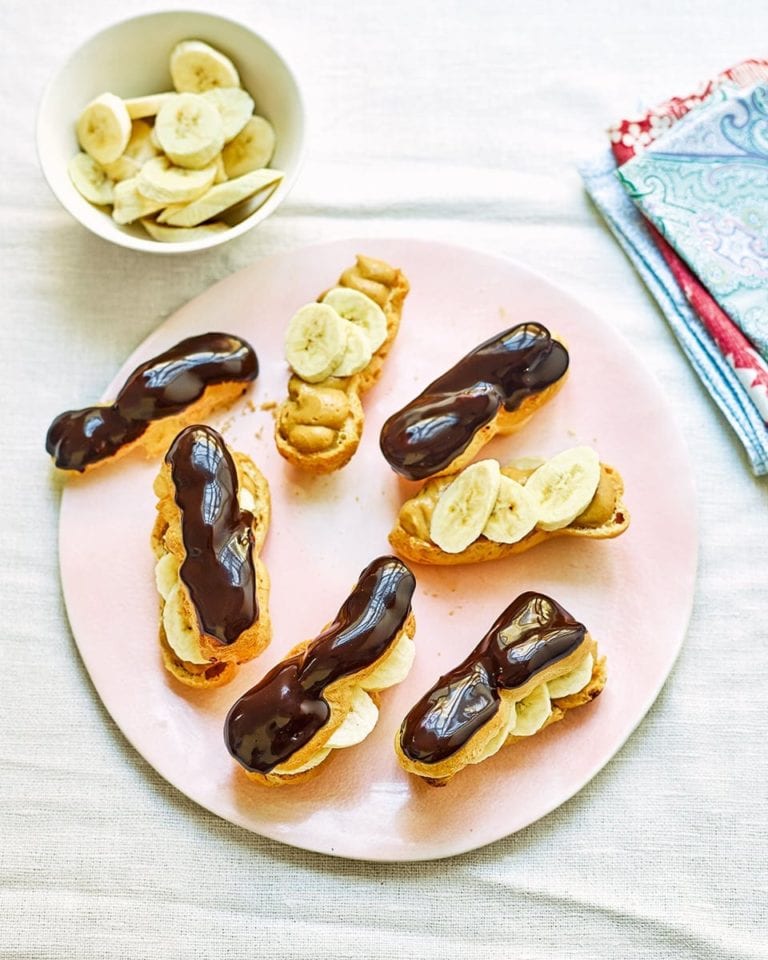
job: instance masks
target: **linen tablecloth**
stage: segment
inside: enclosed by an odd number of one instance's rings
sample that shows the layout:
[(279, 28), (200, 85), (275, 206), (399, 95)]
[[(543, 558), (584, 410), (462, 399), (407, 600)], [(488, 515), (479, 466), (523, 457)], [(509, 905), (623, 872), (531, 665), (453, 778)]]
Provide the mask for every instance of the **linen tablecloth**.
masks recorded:
[[(768, 485), (751, 477), (737, 442), (692, 373), (649, 296), (583, 194), (575, 166), (600, 146), (608, 123), (745, 57), (767, 55), (768, 7), (757, 0), (703, 0), (694, 7), (644, 0), (626, 9), (604, 1), (523, 3), (492, 0), (376, 4), (224, 1), (216, 11), (248, 22), (272, 39), (297, 68), (307, 97), (310, 148), (304, 172), (285, 207), (251, 234), (207, 253), (171, 259), (120, 250), (85, 232), (58, 206), (39, 173), (34, 150), (34, 114), (45, 80), (67, 52), (93, 31), (123, 16), (153, 9), (147, 0), (80, 5), (28, 0), (3, 9), (0, 178), (3, 291), (2, 593), (4, 660), (0, 684), (0, 957), (19, 958), (301, 957), (762, 958), (768, 957), (766, 801), (768, 786), (764, 684), (768, 679), (765, 552)], [(448, 240), (516, 258), (555, 279), (627, 335), (661, 381), (687, 438), (696, 476), (701, 545), (696, 601), (685, 649), (655, 706), (618, 756), (575, 798), (524, 832), (453, 860), (409, 865), (352, 863), (303, 852), (254, 836), (201, 810), (160, 779), (128, 745), (99, 702), (76, 653), (58, 587), (56, 531), (60, 490), (42, 449), (46, 426), (58, 411), (98, 395), (127, 355), (161, 319), (215, 281), (269, 253), (341, 237), (386, 235)]]

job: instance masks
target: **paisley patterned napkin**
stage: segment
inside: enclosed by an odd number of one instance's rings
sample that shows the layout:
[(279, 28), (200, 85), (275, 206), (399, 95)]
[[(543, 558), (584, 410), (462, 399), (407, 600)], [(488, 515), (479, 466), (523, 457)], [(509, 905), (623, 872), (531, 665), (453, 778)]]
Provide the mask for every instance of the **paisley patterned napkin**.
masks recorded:
[(686, 97), (673, 97), (636, 118), (620, 121), (610, 131), (613, 157), (608, 153), (580, 170), (588, 192), (661, 307), (690, 362), (743, 443), (755, 474), (768, 474), (768, 364), (754, 349), (750, 341), (656, 228), (640, 214), (616, 179), (616, 163), (625, 164), (637, 154), (664, 152), (668, 138), (694, 120), (703, 122), (704, 106), (720, 105), (749, 85), (768, 80), (768, 60), (748, 60), (720, 74)]

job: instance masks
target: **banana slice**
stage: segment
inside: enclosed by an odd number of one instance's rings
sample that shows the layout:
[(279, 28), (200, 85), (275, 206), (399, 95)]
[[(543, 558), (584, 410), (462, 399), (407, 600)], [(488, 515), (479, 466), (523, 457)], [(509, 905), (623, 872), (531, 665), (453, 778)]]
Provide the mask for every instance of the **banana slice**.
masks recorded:
[(224, 131), (224, 140), (227, 144), (239, 134), (253, 113), (254, 103), (252, 98), (246, 91), (239, 87), (233, 87), (223, 88), (219, 87), (205, 92), (201, 95), (217, 109), (221, 117)]
[(240, 177), (215, 185), (199, 198), (173, 214), (165, 221), (172, 226), (194, 226), (217, 215), (237, 203), (251, 196), (267, 186), (271, 186), (282, 178), (284, 174), (280, 171), (272, 170), (258, 170)]
[(479, 763), (498, 752), (506, 742), (509, 735), (515, 732), (516, 722), (516, 711), (514, 706), (510, 711), (508, 723), (498, 731), (488, 743), (483, 751), (472, 763)]
[(333, 749), (343, 748), (355, 745), (365, 739), (374, 728), (378, 719), (378, 709), (368, 694), (358, 686), (354, 688), (351, 708), (343, 722), (326, 742), (325, 747)]
[(185, 622), (181, 600), (181, 589), (178, 580), (165, 597), (162, 618), (167, 641), (178, 657), (186, 662), (200, 664), (209, 662), (201, 653), (198, 631), (189, 623)]
[(170, 71), (174, 88), (180, 92), (201, 93), (210, 89), (220, 87), (240, 87), (240, 80), (238, 72), (230, 59), (204, 42), (196, 40), (188, 40), (179, 43), (172, 51), (170, 57)]
[(594, 656), (589, 652), (581, 663), (576, 666), (572, 671), (553, 680), (548, 683), (550, 697), (555, 698), (569, 696), (583, 689), (591, 680), (594, 664)]
[(400, 683), (405, 679), (410, 671), (415, 657), (416, 647), (414, 641), (404, 633), (385, 659), (374, 672), (361, 682), (360, 687), (365, 690), (382, 690)]
[(600, 465), (597, 453), (591, 447), (581, 446), (568, 449), (549, 459), (528, 478), (525, 488), (531, 498), (538, 515), (537, 525), (543, 530), (552, 531), (566, 527), (588, 507), (597, 489), (600, 478)]
[(117, 182), (137, 176), (141, 168), (141, 164), (137, 161), (125, 153), (115, 161), (109, 164), (104, 164), (103, 168), (107, 175), (110, 179)]
[(161, 596), (166, 599), (178, 583), (178, 577), (179, 563), (171, 553), (164, 553), (157, 562), (155, 566), (155, 578), (157, 589)]
[(105, 169), (87, 154), (81, 152), (74, 156), (68, 163), (68, 172), (74, 186), (83, 197), (90, 202), (99, 205), (105, 205), (113, 203), (113, 192), (114, 184)]
[(276, 139), (273, 127), (267, 120), (259, 116), (252, 116), (233, 140), (225, 146), (222, 154), (227, 176), (233, 178), (267, 166), (273, 155)]
[(170, 160), (177, 165), (194, 169), (202, 169), (211, 163), (224, 146), (224, 131), (220, 113), (215, 106), (201, 96), (190, 93), (181, 93), (172, 98), (163, 105), (157, 115), (155, 126), (156, 135), (161, 147)]
[(286, 776), (296, 775), (306, 771), (318, 765), (331, 753), (331, 748), (320, 750), (300, 767), (288, 771), (284, 769), (285, 765), (280, 765), (274, 768), (273, 772)]
[(335, 368), (343, 355), (346, 346), (347, 326), (345, 322), (335, 310), (325, 304), (311, 303), (301, 308), (293, 317), (287, 327), (285, 338), (286, 359), (297, 375), (307, 382), (318, 382), (327, 378)]
[[(169, 218), (180, 211), (186, 209), (184, 208), (188, 205), (184, 203), (175, 204), (169, 205), (159, 212), (154, 221), (158, 224), (167, 224)], [(174, 227), (174, 229), (184, 229), (182, 228), (178, 228)]]
[(113, 94), (105, 93), (90, 102), (82, 112), (77, 122), (76, 129), (78, 141), (83, 150), (100, 163), (111, 163), (121, 155), (127, 146), (131, 133), (131, 120), (122, 100)]
[(515, 704), (516, 720), (515, 728), (511, 731), (515, 736), (529, 736), (537, 732), (546, 722), (552, 711), (548, 684), (544, 683), (538, 686), (526, 697)]
[(114, 220), (120, 224), (127, 224), (155, 213), (163, 207), (163, 203), (144, 197), (137, 188), (137, 178), (132, 178), (115, 184), (113, 192), (113, 208), (112, 215)]
[(149, 219), (141, 219), (142, 225), (153, 239), (164, 242), (182, 242), (198, 239), (223, 232), (229, 229), (228, 225), (222, 222), (214, 222), (191, 228), (183, 228), (162, 226)]
[(212, 184), (216, 173), (215, 162), (201, 169), (189, 169), (173, 165), (166, 157), (160, 156), (147, 161), (141, 168), (137, 178), (137, 187), (141, 194), (150, 199), (169, 204), (184, 203), (195, 199), (205, 193)]
[(482, 531), (483, 535), (493, 541), (501, 543), (514, 543), (519, 541), (536, 526), (538, 516), (534, 505), (525, 487), (505, 475), (501, 475), (498, 495), (488, 520)]
[(356, 290), (345, 287), (334, 287), (324, 295), (322, 302), (331, 306), (345, 319), (362, 328), (368, 338), (372, 354), (385, 342), (387, 335), (387, 323), (385, 315), (379, 305), (366, 295)]
[(226, 181), (228, 177), (221, 152), (216, 157), (214, 161), (216, 168), (216, 173), (214, 179), (214, 184), (218, 184)]
[(361, 329), (353, 324), (346, 322), (346, 346), (341, 359), (332, 372), (333, 377), (347, 377), (359, 372), (367, 366), (371, 359), (372, 355), (367, 337)]
[(430, 539), (446, 553), (459, 553), (476, 540), (482, 532), (489, 518), (498, 494), (501, 476), (499, 462), (490, 459), (476, 462), (463, 470), (441, 494), (433, 511), (430, 527)]
[(160, 153), (162, 149), (154, 141), (154, 127), (143, 119), (132, 121), (130, 138), (123, 155), (135, 160), (140, 165)]
[(168, 102), (177, 95), (174, 91), (161, 93), (126, 99), (123, 101), (127, 111), (131, 119), (137, 119), (155, 116), (164, 104)]

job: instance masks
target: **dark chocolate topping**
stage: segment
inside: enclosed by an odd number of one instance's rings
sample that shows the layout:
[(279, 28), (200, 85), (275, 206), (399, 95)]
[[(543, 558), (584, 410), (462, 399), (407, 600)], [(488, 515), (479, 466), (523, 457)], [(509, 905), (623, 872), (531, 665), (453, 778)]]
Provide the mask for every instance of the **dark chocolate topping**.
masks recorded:
[(225, 722), (225, 741), (230, 754), (248, 770), (266, 773), (289, 758), (309, 741), (329, 719), (330, 709), (322, 694), (329, 685), (374, 663), (384, 655), (405, 623), (410, 612), (415, 579), (408, 567), (394, 556), (376, 558), (361, 574), (360, 579), (331, 624), (303, 652), (280, 663), (233, 705)]
[(238, 482), (235, 464), (220, 435), (209, 426), (195, 425), (185, 429), (177, 436), (166, 455), (175, 489), (175, 500), (181, 512), (181, 531), (186, 555), (179, 572), (196, 610), (201, 630), (224, 645), (231, 644), (256, 621), (259, 615), (253, 559), (253, 514), (240, 508), (238, 500)]
[(477, 431), (492, 420), (502, 406), (508, 411), (516, 410), (525, 398), (541, 391), (561, 379), (568, 369), (569, 357), (566, 348), (552, 337), (545, 327), (537, 323), (528, 323), (515, 326), (481, 344), (430, 385), (416, 398), (386, 421), (381, 431), (380, 444), (383, 455), (394, 470), (409, 479), (420, 480), (442, 470), (466, 449)]
[(494, 716), (500, 705), (499, 689), (512, 690), (521, 687), (550, 665), (568, 656), (582, 644), (587, 629), (551, 598), (534, 592), (526, 592), (518, 597), (499, 617), (482, 640), (461, 665), (439, 679), (435, 685), (411, 710), (401, 726), (400, 741), (403, 752), (412, 760), (425, 763), (436, 763), (449, 757), (467, 742), (471, 736)]
[(98, 406), (62, 413), (51, 423), (46, 440), (46, 449), (59, 468), (82, 471), (91, 464), (112, 456), (123, 446), (140, 438), (151, 421), (178, 414), (200, 398), (208, 386), (224, 382), (254, 380), (258, 373), (258, 363), (254, 350), (246, 341), (225, 333), (208, 333), (188, 338), (136, 368), (130, 375), (111, 406)]

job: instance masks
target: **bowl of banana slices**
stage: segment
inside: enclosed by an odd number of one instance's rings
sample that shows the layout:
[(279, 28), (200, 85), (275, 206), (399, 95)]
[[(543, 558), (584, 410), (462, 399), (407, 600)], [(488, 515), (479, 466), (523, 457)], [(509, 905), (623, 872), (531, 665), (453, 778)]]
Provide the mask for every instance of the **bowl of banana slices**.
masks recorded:
[(210, 248), (245, 233), (269, 216), (288, 194), (298, 174), (304, 151), (304, 107), (298, 83), (288, 64), (266, 40), (242, 24), (203, 12), (171, 11), (142, 15), (110, 26), (81, 45), (47, 85), (40, 104), (37, 127), (37, 149), (42, 170), (54, 194), (69, 213), (93, 233), (118, 245), (148, 252), (179, 253)]

